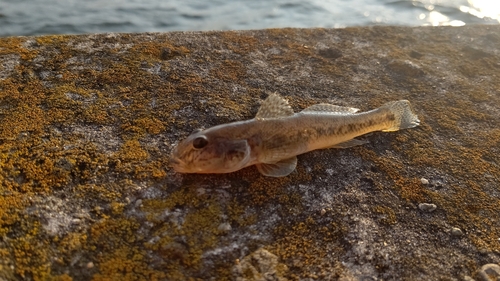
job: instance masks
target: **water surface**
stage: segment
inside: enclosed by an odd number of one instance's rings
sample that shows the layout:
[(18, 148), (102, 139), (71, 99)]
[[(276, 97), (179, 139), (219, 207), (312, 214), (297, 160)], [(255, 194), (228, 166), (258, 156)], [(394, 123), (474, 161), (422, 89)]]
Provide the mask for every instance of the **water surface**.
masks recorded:
[(279, 27), (337, 27), (379, 25), (398, 25), (411, 26), (434, 25), (459, 25), (483, 23), (497, 25), (500, 21), (500, 0), (422, 0), (418, 1), (398, 0), (236, 0), (205, 0), (201, 1), (191, 0), (66, 0), (0, 0), (0, 36), (25, 35), (95, 33), (108, 32), (133, 32), (191, 30), (257, 29)]

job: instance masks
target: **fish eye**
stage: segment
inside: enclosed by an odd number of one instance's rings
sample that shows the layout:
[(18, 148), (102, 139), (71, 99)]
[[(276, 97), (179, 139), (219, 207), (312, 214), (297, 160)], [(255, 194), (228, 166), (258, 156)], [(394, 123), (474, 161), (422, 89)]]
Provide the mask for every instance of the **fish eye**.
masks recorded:
[(200, 149), (204, 147), (208, 144), (208, 141), (205, 136), (201, 136), (196, 138), (193, 140), (193, 147), (196, 149)]

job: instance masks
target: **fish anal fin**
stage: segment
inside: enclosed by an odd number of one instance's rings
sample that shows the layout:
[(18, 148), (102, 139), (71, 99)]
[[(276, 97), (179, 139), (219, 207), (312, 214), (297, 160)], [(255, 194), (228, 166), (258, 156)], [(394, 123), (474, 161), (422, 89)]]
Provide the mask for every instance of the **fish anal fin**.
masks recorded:
[(316, 104), (306, 108), (302, 111), (300, 112), (309, 113), (326, 113), (342, 115), (351, 114), (355, 113), (360, 110), (356, 108), (346, 107), (335, 105), (324, 103), (319, 103), (321, 104)]
[(259, 119), (274, 118), (284, 117), (289, 116), (294, 114), (293, 110), (288, 103), (288, 101), (284, 99), (277, 94), (273, 93), (268, 96), (259, 109), (255, 117), (255, 118)]
[(266, 176), (275, 177), (283, 177), (288, 175), (295, 170), (297, 163), (297, 157), (295, 156), (290, 158), (284, 159), (275, 163), (261, 163), (256, 165), (260, 173)]
[(365, 141), (356, 139), (352, 139), (347, 141), (339, 143), (328, 148), (349, 148), (355, 146), (362, 145), (368, 143), (368, 141)]

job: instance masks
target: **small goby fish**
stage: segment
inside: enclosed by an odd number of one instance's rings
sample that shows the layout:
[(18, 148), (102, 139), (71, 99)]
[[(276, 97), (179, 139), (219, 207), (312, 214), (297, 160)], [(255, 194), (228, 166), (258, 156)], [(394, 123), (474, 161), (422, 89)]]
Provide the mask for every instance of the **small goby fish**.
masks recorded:
[(271, 94), (262, 104), (254, 119), (219, 125), (203, 130), (198, 130), (182, 141), (173, 149), (170, 161), (171, 166), (178, 172), (185, 173), (230, 173), (255, 164), (257, 168), (264, 176), (281, 177), (286, 176), (296, 169), (298, 155), (317, 149), (332, 148), (345, 148), (367, 143), (353, 138), (370, 132), (377, 131), (390, 132), (418, 126), (420, 121), (416, 115), (412, 112), (409, 101), (404, 100), (389, 102), (376, 109), (367, 112), (357, 113), (358, 109), (322, 103), (311, 106), (298, 113), (294, 113), (288, 102), (276, 94)]

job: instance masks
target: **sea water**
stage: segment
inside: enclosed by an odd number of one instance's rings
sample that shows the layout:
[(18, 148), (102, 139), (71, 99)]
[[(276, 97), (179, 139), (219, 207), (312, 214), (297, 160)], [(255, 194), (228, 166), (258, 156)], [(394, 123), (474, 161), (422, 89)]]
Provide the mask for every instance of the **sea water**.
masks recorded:
[(285, 27), (334, 27), (338, 28), (351, 26), (388, 25), (420, 26), (425, 25), (449, 25), (456, 26), (481, 23), (497, 25), (500, 21), (500, 0), (421, 0), (417, 1), (401, 0), (236, 0), (61, 0), (0, 0), (0, 36), (56, 34), (70, 34), (116, 32), (141, 32), (201, 30), (256, 29)]

